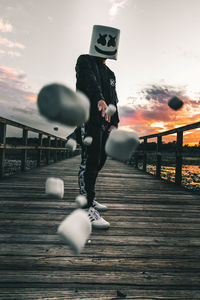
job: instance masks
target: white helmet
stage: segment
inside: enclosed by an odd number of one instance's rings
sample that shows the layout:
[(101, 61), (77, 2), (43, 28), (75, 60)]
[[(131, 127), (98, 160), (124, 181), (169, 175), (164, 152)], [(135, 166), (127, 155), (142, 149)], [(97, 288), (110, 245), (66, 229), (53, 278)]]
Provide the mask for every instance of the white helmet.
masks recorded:
[(93, 56), (102, 57), (102, 58), (117, 59), (117, 55), (118, 47), (119, 42), (120, 30), (116, 28), (98, 25), (94, 25), (93, 28), (92, 38), (91, 41), (89, 54)]

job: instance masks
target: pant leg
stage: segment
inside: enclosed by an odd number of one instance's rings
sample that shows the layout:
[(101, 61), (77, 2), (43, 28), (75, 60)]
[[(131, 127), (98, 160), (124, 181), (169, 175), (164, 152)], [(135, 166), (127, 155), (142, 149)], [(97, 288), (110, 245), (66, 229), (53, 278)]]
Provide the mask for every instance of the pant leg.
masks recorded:
[(91, 124), (87, 123), (82, 125), (81, 132), (82, 140), (87, 136), (92, 136), (93, 140), (91, 145), (89, 146), (82, 145), (82, 159), (78, 176), (79, 187), (80, 189), (80, 194), (85, 195), (87, 199), (88, 203), (87, 202), (87, 207), (92, 206), (94, 197), (95, 197), (95, 187), (96, 179), (98, 174), (101, 155), (102, 132), (102, 131), (101, 127), (97, 124)]
[(102, 136), (101, 150), (100, 155), (100, 159), (98, 169), (99, 172), (103, 167), (105, 163), (107, 158), (107, 153), (106, 155), (105, 148), (106, 142), (109, 136), (109, 131), (108, 133), (107, 129), (103, 129)]

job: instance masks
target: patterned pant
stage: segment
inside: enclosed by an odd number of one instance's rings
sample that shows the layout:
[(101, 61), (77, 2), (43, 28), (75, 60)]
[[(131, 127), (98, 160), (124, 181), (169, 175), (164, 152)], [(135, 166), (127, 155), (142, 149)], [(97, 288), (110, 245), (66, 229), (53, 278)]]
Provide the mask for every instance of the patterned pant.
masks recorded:
[(86, 123), (81, 126), (81, 135), (82, 141), (87, 136), (91, 136), (93, 139), (92, 144), (89, 146), (82, 145), (82, 153), (81, 155), (82, 159), (78, 176), (78, 181), (80, 190), (80, 194), (85, 195), (88, 202), (87, 207), (92, 206), (95, 195), (95, 185), (98, 174), (104, 165), (106, 160), (105, 145), (109, 134), (107, 130), (104, 125), (92, 124)]

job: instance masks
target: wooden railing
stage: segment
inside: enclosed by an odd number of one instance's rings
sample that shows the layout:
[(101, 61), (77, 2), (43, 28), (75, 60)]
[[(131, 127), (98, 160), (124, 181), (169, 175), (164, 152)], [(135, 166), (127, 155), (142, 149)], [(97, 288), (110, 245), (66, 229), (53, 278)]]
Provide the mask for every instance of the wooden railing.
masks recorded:
[[(142, 168), (146, 173), (147, 163), (147, 157), (148, 151), (144, 149), (147, 148), (148, 139), (155, 138), (157, 138), (156, 161), (156, 175), (159, 179), (161, 177), (162, 155), (162, 137), (168, 135), (172, 134), (176, 134), (176, 143), (175, 156), (176, 160), (175, 171), (175, 183), (179, 185), (180, 185), (182, 180), (182, 173), (183, 151), (183, 132), (190, 130), (195, 129), (200, 127), (200, 122), (196, 122), (198, 123), (195, 123), (184, 126), (170, 130), (156, 134), (149, 135), (145, 136), (141, 136), (140, 138), (144, 143), (143, 148), (144, 146), (143, 155), (143, 168)], [(134, 159), (135, 167), (138, 168), (138, 153), (137, 151), (134, 155)]]
[[(53, 162), (58, 162), (56, 161), (64, 159), (80, 154), (80, 150), (78, 147), (76, 151), (71, 151), (66, 148), (66, 140), (56, 136), (40, 130), (33, 128), (27, 126), (4, 118), (0, 117), (0, 177), (4, 177), (6, 150), (12, 149), (13, 150), (21, 150), (21, 171), (26, 171), (27, 153), (28, 151), (33, 150), (37, 151), (37, 167), (41, 167), (41, 163), (50, 164), (50, 156), (53, 151)], [(22, 144), (18, 145), (12, 145), (6, 143), (6, 133), (7, 125), (10, 125), (22, 129)], [(38, 134), (37, 146), (28, 146), (28, 132), (33, 132)], [(45, 161), (42, 162), (42, 154), (43, 150), (45, 153)], [(43, 138), (46, 136), (46, 139)]]

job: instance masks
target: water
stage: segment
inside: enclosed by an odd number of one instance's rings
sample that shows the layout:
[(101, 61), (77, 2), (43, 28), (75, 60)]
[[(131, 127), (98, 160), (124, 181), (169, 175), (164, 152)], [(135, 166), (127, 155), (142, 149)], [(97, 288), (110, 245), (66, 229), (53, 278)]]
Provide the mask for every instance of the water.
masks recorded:
[[(182, 185), (191, 190), (198, 191), (200, 192), (200, 166), (196, 165), (183, 165), (182, 172)], [(161, 178), (168, 181), (175, 182), (175, 167), (171, 166), (162, 166), (161, 169)], [(156, 174), (156, 166), (154, 165), (147, 165), (147, 172), (154, 175)]]
[[(21, 160), (12, 160), (6, 159), (5, 162), (5, 171), (4, 169), (5, 174), (3, 175), (8, 176), (12, 174), (16, 173), (16, 172), (21, 170)], [(36, 166), (36, 161), (32, 160), (27, 160), (26, 163), (26, 168), (28, 169), (35, 168)]]

